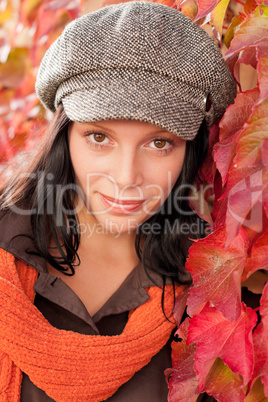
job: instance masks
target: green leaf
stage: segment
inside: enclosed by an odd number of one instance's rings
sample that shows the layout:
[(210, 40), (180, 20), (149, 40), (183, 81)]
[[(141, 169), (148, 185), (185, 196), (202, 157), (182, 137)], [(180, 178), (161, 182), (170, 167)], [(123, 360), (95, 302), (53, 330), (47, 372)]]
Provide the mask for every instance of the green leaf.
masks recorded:
[[(224, 364), (224, 363), (220, 358), (216, 358), (216, 359), (209, 372), (206, 378), (204, 387), (203, 391), (212, 396), (218, 401), (225, 402), (243, 402), (245, 397), (243, 390), (243, 382), (241, 377), (232, 372), (228, 365)], [(225, 391), (228, 390), (228, 392)]]

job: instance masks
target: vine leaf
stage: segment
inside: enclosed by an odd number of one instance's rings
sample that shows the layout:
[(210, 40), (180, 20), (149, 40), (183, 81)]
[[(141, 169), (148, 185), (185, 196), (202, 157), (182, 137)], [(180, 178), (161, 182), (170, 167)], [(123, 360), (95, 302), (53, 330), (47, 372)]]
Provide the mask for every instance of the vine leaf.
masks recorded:
[(255, 382), (253, 386), (250, 390), (250, 391), (247, 395), (244, 400), (246, 402), (267, 402), (267, 399), (264, 393), (264, 387), (260, 377)]
[(260, 377), (264, 386), (264, 391), (266, 396), (268, 396), (268, 282), (264, 289), (263, 294), (261, 298), (260, 305), (260, 313), (262, 317), (261, 323), (258, 325), (253, 334), (254, 348), (254, 368), (253, 372), (252, 379), (250, 386), (252, 386), (256, 380)]
[(199, 0), (198, 3), (198, 13), (194, 21), (196, 21), (204, 17), (210, 13), (216, 6), (219, 2), (219, 0)]
[(194, 243), (190, 249), (189, 256), (186, 264), (186, 268), (191, 273), (194, 285), (190, 290), (187, 312), (191, 316), (201, 310), (204, 305), (209, 302), (219, 310), (229, 320), (237, 320), (241, 313), (241, 293), (240, 282), (241, 276), (246, 259), (245, 245), (246, 235), (243, 231), (235, 238), (229, 247), (225, 248), (226, 236), (225, 227), (214, 232), (205, 238)]
[(228, 180), (235, 182), (232, 187), (228, 182), (228, 189), (226, 198), (228, 198), (226, 213), (226, 230), (228, 234), (227, 239), (227, 245), (230, 244), (239, 231), (241, 226), (252, 229), (259, 233), (263, 230), (264, 215), (263, 214), (263, 204), (265, 204), (265, 199), (268, 195), (268, 173), (266, 169), (253, 168), (236, 169), (230, 169), (229, 177)]
[(198, 394), (198, 382), (194, 368), (194, 362), (195, 346), (192, 344), (188, 346), (186, 342), (189, 323), (189, 317), (180, 326), (176, 333), (177, 336), (182, 339), (181, 342), (172, 342), (172, 363), (173, 369), (168, 369), (165, 371), (166, 377), (170, 376), (169, 383), (169, 394), (168, 401), (178, 401), (189, 402), (196, 401)]
[(257, 55), (258, 63), (257, 67), (258, 77), (258, 82), (260, 90), (260, 101), (265, 99), (268, 98), (268, 43), (266, 47), (258, 47), (257, 50)]
[[(172, 355), (173, 369), (167, 369), (165, 373), (167, 378), (169, 377), (169, 402), (173, 401), (194, 402), (199, 394), (204, 392), (215, 397), (222, 402), (231, 402), (244, 401), (243, 383), (242, 378), (232, 372), (228, 365), (224, 364), (221, 359), (216, 358), (210, 369), (205, 381), (204, 387), (200, 389), (194, 368), (196, 348), (194, 344), (188, 345), (186, 342), (189, 324), (189, 317), (181, 325), (176, 333), (182, 341), (172, 343)], [(228, 388), (228, 393), (225, 392)]]
[(194, 365), (201, 390), (205, 386), (206, 378), (214, 362), (217, 357), (221, 358), (225, 364), (227, 364), (234, 373), (242, 375), (245, 386), (249, 381), (253, 371), (253, 350), (252, 331), (255, 326), (257, 319), (257, 315), (252, 309), (247, 307), (242, 303), (242, 309), (241, 316), (235, 321), (230, 322), (214, 307), (210, 307), (208, 302), (201, 312), (190, 319), (187, 344), (195, 343), (196, 349)]
[(268, 16), (266, 16), (266, 12), (261, 15), (259, 8), (257, 7), (253, 13), (247, 16), (247, 18), (242, 22), (233, 39), (228, 50), (225, 55), (229, 57), (247, 48), (251, 47), (253, 48), (261, 46), (267, 48), (268, 26)]
[[(239, 376), (232, 372), (228, 365), (224, 364), (224, 363), (220, 358), (216, 358), (208, 374), (206, 379), (204, 388), (202, 391), (208, 394), (213, 396), (217, 400), (223, 402), (244, 402), (245, 396), (243, 389), (243, 381)], [(228, 392), (225, 391), (228, 390)]]
[(243, 13), (239, 13), (239, 15), (234, 17), (233, 17), (232, 21), (227, 30), (225, 34), (224, 41), (224, 43), (229, 49), (230, 45), (235, 33), (235, 31), (237, 28), (243, 21), (246, 18), (244, 14)]
[(268, 138), (264, 139), (262, 146), (262, 162), (266, 169), (268, 169), (268, 139), (266, 139)]
[(218, 31), (220, 39), (222, 36), (222, 28), (225, 15), (228, 5), (230, 0), (221, 0), (216, 6), (211, 13), (211, 19), (213, 22), (214, 28)]
[(219, 125), (220, 129), (220, 133), (219, 137), (220, 141), (221, 141), (232, 136), (237, 132), (241, 130), (251, 115), (252, 113), (252, 108), (257, 101), (258, 101), (259, 93), (258, 87), (238, 94), (235, 100), (234, 104), (232, 104), (227, 108), (225, 113)]
[(265, 197), (268, 197), (268, 175), (266, 167), (262, 165), (262, 161), (267, 159), (267, 150), (264, 141), (268, 139), (267, 124), (268, 126), (268, 99), (253, 107), (252, 113), (247, 121), (239, 132), (233, 136), (236, 142), (235, 155), (234, 154), (234, 146), (229, 143), (229, 148), (225, 153), (229, 157), (225, 160), (230, 161), (233, 156), (233, 161), (228, 170), (228, 176), (226, 170), (223, 166), (222, 158), (219, 155), (221, 147), (218, 145), (215, 152), (215, 157), (218, 168), (220, 170), (225, 181), (227, 175), (227, 182), (225, 191), (220, 197), (227, 200), (226, 209), (226, 229), (228, 234), (227, 241), (228, 245), (238, 233), (241, 226), (250, 227), (259, 233), (263, 228), (263, 215), (262, 204), (267, 205), (268, 199), (265, 202)]
[(252, 113), (252, 108), (258, 99), (259, 95), (259, 91), (258, 88), (238, 94), (234, 104), (230, 105), (227, 109), (224, 116), (220, 122), (219, 126), (220, 128), (219, 142), (214, 146), (214, 158), (217, 168), (221, 174), (223, 185), (226, 183), (228, 175), (228, 171), (232, 163), (236, 150), (236, 139), (240, 131)]
[[(194, 0), (181, 0), (183, 1), (179, 1), (179, 7), (178, 9), (185, 15), (194, 20), (198, 13), (198, 6), (196, 1)], [(174, 0), (173, 3), (174, 5)]]
[(264, 101), (254, 106), (252, 113), (243, 130), (239, 134), (237, 141), (237, 148), (236, 150), (237, 154), (234, 159), (234, 163), (238, 169), (248, 167), (255, 167), (259, 162), (261, 158), (262, 154), (261, 146), (264, 139), (268, 139), (268, 133), (267, 129), (268, 125), (268, 98)]
[[(260, 91), (259, 102), (264, 101), (268, 96), (268, 87), (267, 83), (268, 73), (268, 45), (267, 41), (268, 33), (268, 6), (256, 7), (256, 6), (247, 2), (245, 6), (245, 11), (248, 11), (246, 16), (241, 14), (234, 22), (234, 27), (230, 28), (231, 32), (227, 32), (227, 45), (229, 44), (233, 31), (238, 24), (239, 27), (230, 45), (229, 49), (224, 56), (230, 58), (230, 66), (237, 81), (239, 81), (238, 76), (238, 66), (240, 63), (249, 64), (255, 69), (257, 61), (258, 82)], [(248, 14), (254, 7), (257, 8), (250, 14)], [(247, 10), (246, 6), (248, 3), (248, 10)], [(238, 23), (242, 21), (240, 25)]]
[(201, 168), (201, 171), (202, 175), (206, 181), (212, 185), (213, 185), (216, 172), (216, 165), (213, 159), (212, 152), (213, 149), (216, 143), (218, 142), (219, 138), (219, 124), (215, 124), (208, 128), (209, 134), (209, 147), (206, 158)]
[(245, 271), (243, 277), (244, 278), (246, 279), (257, 270), (263, 269), (268, 271), (268, 257), (267, 259), (268, 253), (268, 230), (261, 235), (253, 246), (251, 252), (251, 254), (246, 263), (245, 267)]

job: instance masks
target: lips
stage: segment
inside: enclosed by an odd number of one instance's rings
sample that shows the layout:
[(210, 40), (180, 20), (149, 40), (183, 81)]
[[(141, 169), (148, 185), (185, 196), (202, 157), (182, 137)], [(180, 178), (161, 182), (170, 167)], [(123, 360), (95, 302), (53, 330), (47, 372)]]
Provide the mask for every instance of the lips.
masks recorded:
[(135, 211), (142, 207), (145, 201), (144, 199), (142, 200), (119, 200), (99, 193), (101, 200), (105, 207), (109, 209), (112, 212), (120, 214), (127, 214)]

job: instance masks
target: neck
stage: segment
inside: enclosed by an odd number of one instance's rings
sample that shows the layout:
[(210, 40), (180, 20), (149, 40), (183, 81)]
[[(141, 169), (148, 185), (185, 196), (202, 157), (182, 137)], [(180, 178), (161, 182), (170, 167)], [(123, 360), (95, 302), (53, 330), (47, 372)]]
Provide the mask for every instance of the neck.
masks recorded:
[(117, 264), (123, 261), (128, 262), (128, 266), (134, 267), (139, 261), (135, 248), (135, 241), (136, 231), (118, 232), (114, 232), (108, 231), (98, 223), (92, 215), (83, 213), (83, 211), (78, 215), (80, 224), (86, 229), (81, 234), (81, 241), (78, 253), (90, 253), (91, 257), (97, 260), (101, 263)]

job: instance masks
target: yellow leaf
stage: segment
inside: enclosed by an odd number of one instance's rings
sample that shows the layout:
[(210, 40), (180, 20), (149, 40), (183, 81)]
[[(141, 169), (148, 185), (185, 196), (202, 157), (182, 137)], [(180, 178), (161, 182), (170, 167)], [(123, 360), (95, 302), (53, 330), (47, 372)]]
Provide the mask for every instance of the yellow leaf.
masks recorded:
[(263, 15), (266, 16), (268, 16), (268, 6), (261, 6), (261, 10), (263, 11)]
[(255, 382), (248, 395), (246, 396), (245, 401), (246, 402), (268, 402), (268, 398), (265, 396), (264, 391), (264, 387), (260, 377), (259, 377), (256, 382)]
[(222, 27), (226, 11), (227, 8), (229, 3), (229, 0), (221, 0), (214, 9), (211, 14), (211, 19), (215, 28), (218, 32), (220, 36), (220, 39), (222, 36)]
[(240, 13), (239, 16), (235, 16), (232, 20), (232, 21), (225, 34), (224, 40), (224, 44), (229, 48), (231, 42), (234, 36), (236, 29), (237, 26), (241, 24), (244, 19), (245, 18), (243, 14)]
[(19, 48), (15, 48), (10, 52), (6, 63), (0, 63), (0, 84), (7, 88), (16, 88), (20, 83), (24, 77), (29, 71), (30, 67), (29, 58), (29, 52), (27, 49)]
[(0, 15), (0, 25), (2, 25), (7, 20), (11, 18), (12, 14), (11, 10), (7, 10), (3, 12)]

